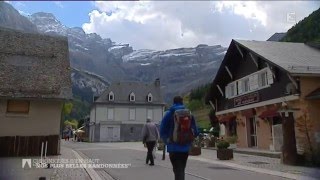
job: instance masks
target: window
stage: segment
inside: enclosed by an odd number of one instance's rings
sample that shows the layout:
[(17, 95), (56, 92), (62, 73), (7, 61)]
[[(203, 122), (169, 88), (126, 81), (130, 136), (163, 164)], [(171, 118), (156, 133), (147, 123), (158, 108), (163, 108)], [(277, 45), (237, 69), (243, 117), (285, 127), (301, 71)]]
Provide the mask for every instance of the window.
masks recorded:
[(274, 76), (272, 72), (269, 68), (265, 68), (261, 70), (236, 81), (229, 83), (225, 88), (225, 94), (226, 98), (232, 98), (237, 96), (240, 95), (255, 91), (264, 88), (269, 87), (273, 82), (273, 76)]
[(109, 94), (109, 101), (114, 101), (114, 93), (111, 91)]
[(114, 108), (108, 108), (107, 110), (107, 114), (108, 120), (113, 120), (114, 118)]
[(135, 116), (136, 110), (134, 108), (130, 108), (129, 111), (129, 119), (131, 120), (135, 120)]
[(237, 87), (237, 83), (236, 82), (232, 82), (234, 83), (231, 83), (227, 85), (225, 90), (226, 98), (231, 98), (237, 95), (238, 95)]
[(147, 97), (147, 101), (150, 102), (152, 102), (152, 94), (150, 92)]
[(230, 96), (232, 97), (236, 95), (236, 91), (235, 93), (236, 88), (235, 90), (236, 83), (232, 83), (231, 85), (230, 83)]
[(130, 127), (130, 133), (133, 134), (134, 132), (134, 127)]
[(147, 118), (151, 118), (152, 121), (153, 119), (153, 110), (151, 109), (147, 109)]
[(12, 113), (27, 114), (29, 113), (30, 103), (30, 101), (22, 100), (8, 100), (7, 103), (7, 113)]
[(135, 94), (132, 92), (131, 94), (130, 92), (129, 99), (131, 102), (135, 101)]
[(263, 87), (267, 86), (267, 71), (265, 71), (259, 74), (259, 87)]
[(249, 86), (250, 88), (249, 79), (250, 78), (247, 78), (243, 80), (243, 92), (247, 92), (250, 90)]

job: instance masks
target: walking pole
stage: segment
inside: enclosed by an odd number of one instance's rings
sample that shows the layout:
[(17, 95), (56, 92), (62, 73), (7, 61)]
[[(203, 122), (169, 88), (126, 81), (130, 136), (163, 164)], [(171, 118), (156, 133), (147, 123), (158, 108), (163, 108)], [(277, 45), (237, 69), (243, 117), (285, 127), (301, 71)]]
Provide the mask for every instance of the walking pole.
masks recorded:
[(46, 141), (45, 146), (45, 153), (44, 154), (46, 160), (47, 151), (47, 147), (48, 141)]
[(43, 154), (44, 142), (42, 142), (41, 145), (41, 165), (43, 161), (42, 160)]
[(167, 145), (163, 144), (163, 151), (162, 160), (165, 160), (165, 158), (166, 146)]

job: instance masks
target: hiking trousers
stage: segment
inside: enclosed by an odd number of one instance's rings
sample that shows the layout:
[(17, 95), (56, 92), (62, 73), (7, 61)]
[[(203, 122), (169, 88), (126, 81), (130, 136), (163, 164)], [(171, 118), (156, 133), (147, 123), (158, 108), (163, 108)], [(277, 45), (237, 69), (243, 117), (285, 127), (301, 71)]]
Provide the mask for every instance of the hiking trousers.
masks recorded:
[(184, 180), (185, 178), (185, 170), (188, 157), (188, 152), (170, 152), (169, 155), (171, 163), (173, 167), (173, 171), (175, 176), (175, 180)]
[(150, 163), (152, 166), (154, 163), (153, 150), (155, 146), (156, 142), (157, 141), (148, 141), (150, 142), (146, 142), (146, 145), (148, 150), (147, 154), (146, 163), (148, 163), (150, 159)]

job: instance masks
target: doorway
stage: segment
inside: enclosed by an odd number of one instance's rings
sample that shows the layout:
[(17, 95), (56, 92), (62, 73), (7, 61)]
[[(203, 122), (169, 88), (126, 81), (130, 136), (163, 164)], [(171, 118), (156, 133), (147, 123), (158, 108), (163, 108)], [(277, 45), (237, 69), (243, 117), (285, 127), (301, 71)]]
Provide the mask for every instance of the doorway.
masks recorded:
[(257, 126), (256, 119), (255, 117), (251, 117), (247, 119), (247, 129), (248, 137), (247, 135), (248, 139), (248, 147), (257, 147)]
[(120, 127), (118, 126), (101, 126), (100, 133), (100, 141), (105, 142), (119, 141), (120, 139)]

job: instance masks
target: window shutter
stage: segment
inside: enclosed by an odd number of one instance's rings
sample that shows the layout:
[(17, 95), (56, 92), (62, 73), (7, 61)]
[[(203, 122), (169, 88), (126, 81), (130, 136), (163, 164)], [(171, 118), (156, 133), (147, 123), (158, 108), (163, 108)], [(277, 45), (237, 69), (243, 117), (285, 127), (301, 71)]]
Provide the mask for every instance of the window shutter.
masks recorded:
[(254, 82), (252, 74), (250, 77), (249, 75), (249, 90), (254, 90)]
[(259, 79), (258, 81), (259, 77), (259, 74), (254, 74), (253, 77), (253, 85), (252, 85), (254, 90), (258, 89), (259, 87), (259, 81), (258, 83)]
[(225, 97), (228, 98), (229, 98), (229, 86), (228, 84), (225, 88)]
[(242, 81), (237, 81), (238, 87), (238, 93), (239, 95), (242, 94), (243, 91), (242, 88), (243, 90)]
[(234, 82), (234, 86), (233, 90), (234, 92), (234, 96), (237, 96), (238, 95), (237, 90), (237, 82)]
[(268, 84), (271, 85), (269, 84), (273, 84), (274, 80), (273, 82), (273, 75), (272, 71), (268, 68), (267, 73)]

